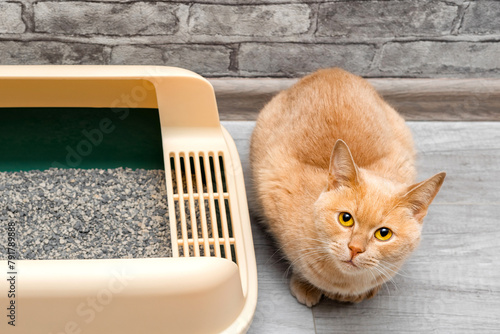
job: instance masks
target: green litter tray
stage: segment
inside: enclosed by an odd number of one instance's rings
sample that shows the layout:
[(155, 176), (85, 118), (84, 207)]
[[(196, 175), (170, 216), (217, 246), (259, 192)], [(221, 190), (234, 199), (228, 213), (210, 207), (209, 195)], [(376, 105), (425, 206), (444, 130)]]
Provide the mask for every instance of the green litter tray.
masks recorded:
[(85, 169), (96, 168), (105, 169), (122, 167), (136, 169), (164, 169), (160, 121), (158, 109), (129, 109), (125, 114), (109, 108), (0, 108), (0, 171), (43, 170), (51, 168), (78, 168)]

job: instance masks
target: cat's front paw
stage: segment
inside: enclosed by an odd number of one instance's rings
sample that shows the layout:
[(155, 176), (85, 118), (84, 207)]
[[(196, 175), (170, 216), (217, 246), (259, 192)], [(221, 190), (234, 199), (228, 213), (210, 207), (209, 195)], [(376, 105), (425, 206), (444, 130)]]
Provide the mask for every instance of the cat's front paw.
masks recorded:
[(301, 279), (297, 275), (293, 274), (290, 281), (290, 287), (291, 293), (297, 300), (299, 302), (309, 307), (316, 305), (320, 300), (322, 295), (321, 291), (309, 283)]

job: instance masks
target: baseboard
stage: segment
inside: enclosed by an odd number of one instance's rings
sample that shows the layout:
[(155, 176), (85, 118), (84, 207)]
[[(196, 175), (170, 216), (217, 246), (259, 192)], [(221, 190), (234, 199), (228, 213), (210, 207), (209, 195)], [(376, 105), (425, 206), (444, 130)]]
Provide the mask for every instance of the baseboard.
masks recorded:
[[(469, 79), (411, 79), (389, 78), (367, 79), (386, 100), (390, 104), (403, 115), (406, 120), (417, 121), (500, 121), (500, 79), (481, 78)], [(215, 78), (209, 80), (215, 88), (221, 120), (255, 120), (262, 107), (278, 92), (293, 85), (298, 79), (259, 78), (255, 79), (237, 78)]]

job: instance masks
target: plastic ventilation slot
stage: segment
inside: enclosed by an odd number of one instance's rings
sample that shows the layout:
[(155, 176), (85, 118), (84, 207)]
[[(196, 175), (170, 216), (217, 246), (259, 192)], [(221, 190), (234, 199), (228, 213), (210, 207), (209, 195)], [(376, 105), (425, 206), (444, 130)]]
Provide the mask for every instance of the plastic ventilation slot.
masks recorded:
[[(176, 234), (172, 228), (172, 245), (177, 248), (174, 252), (174, 256), (189, 257), (211, 256), (226, 258), (237, 263), (235, 241), (233, 234), (233, 230), (230, 206), (231, 197), (228, 191), (224, 159), (222, 154), (189, 152), (191, 153), (170, 153), (170, 166), (173, 189), (173, 197), (175, 208)], [(170, 217), (174, 217), (171, 212)]]

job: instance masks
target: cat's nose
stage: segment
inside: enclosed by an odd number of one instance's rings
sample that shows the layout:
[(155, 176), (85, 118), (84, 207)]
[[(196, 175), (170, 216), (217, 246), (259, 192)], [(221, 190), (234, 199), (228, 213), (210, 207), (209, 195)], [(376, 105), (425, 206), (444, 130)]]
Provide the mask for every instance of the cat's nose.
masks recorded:
[(355, 256), (360, 253), (364, 252), (364, 249), (357, 245), (350, 244), (349, 247), (351, 254), (351, 259), (354, 259)]

